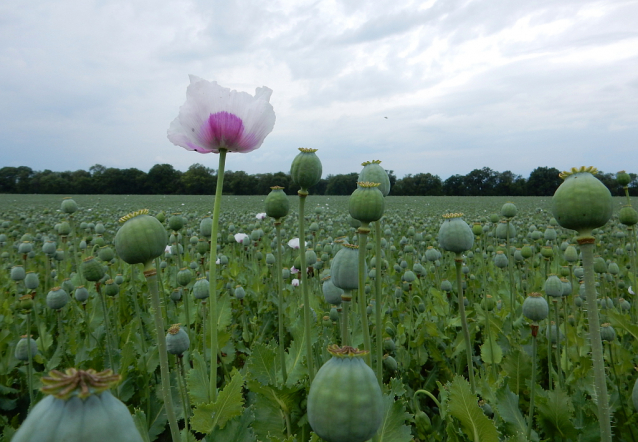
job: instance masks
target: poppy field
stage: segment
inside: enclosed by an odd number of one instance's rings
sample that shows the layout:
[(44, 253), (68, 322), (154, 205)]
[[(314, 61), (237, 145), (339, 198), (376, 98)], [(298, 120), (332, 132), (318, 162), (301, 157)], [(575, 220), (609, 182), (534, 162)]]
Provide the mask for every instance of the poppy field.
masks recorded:
[[(637, 440), (634, 387), (638, 332), (634, 294), (636, 270), (635, 231), (623, 211), (629, 200), (610, 197), (611, 219), (590, 231), (595, 255), (592, 268), (601, 359), (597, 362), (585, 282), (587, 258), (577, 232), (560, 226), (553, 214), (551, 198), (384, 197), (379, 221), (371, 220), (374, 201), (355, 206), (352, 197), (302, 197), (221, 197), (216, 246), (212, 243), (213, 214), (211, 197), (77, 196), (1, 195), (0, 230), (0, 433), (10, 441), (30, 411), (49, 400), (90, 402), (81, 394), (105, 396), (107, 390), (130, 416), (115, 440), (300, 441), (315, 440), (442, 441), (601, 441), (601, 410), (609, 415), (614, 441)], [(156, 255), (144, 245), (126, 237), (125, 227), (147, 222), (160, 232)], [(88, 424), (76, 418), (59, 425), (57, 421), (40, 409), (41, 432), (54, 422), (58, 431)], [(84, 419), (112, 425), (107, 404), (105, 414), (85, 412)], [(600, 381), (605, 385), (606, 403), (600, 404)], [(33, 436), (19, 440), (59, 440)]]

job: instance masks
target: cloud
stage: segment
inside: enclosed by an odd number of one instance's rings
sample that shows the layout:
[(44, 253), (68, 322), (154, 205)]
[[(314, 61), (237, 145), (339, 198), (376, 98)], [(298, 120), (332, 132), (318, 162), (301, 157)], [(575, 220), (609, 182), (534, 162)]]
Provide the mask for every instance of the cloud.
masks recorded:
[(633, 148), (638, 130), (638, 43), (633, 21), (638, 9), (633, 2), (565, 1), (512, 2), (479, 0), (400, 1), (387, 5), (349, 0), (263, 2), (250, 0), (236, 2), (181, 0), (175, 2), (125, 1), (35, 0), (27, 5), (9, 2), (0, 9), (0, 132), (4, 164), (54, 170), (88, 169), (92, 164), (147, 170), (155, 163), (167, 162), (184, 171), (195, 161), (216, 169), (216, 156), (202, 157), (173, 146), (166, 138), (166, 130), (183, 102), (189, 73), (216, 80), (225, 86), (254, 93), (255, 87), (266, 85), (275, 90), (271, 100), (277, 114), (275, 129), (259, 150), (247, 155), (230, 155), (228, 168), (253, 173), (287, 170), (299, 146), (319, 148), (325, 174), (359, 171), (361, 161), (378, 158), (398, 175), (430, 172), (445, 177), (485, 166), (526, 175), (538, 165), (555, 164), (559, 169), (587, 163), (612, 171), (638, 160)]

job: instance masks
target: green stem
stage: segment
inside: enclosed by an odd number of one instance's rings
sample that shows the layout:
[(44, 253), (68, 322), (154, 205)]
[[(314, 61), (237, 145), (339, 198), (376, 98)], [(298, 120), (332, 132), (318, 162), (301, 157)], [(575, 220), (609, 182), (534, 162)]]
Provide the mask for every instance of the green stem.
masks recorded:
[(609, 404), (603, 358), (603, 352), (596, 298), (595, 282), (593, 264), (593, 257), (594, 237), (580, 237), (578, 240), (581, 250), (584, 270), (584, 280), (587, 303), (587, 308), (594, 374), (595, 388), (596, 389), (601, 442), (612, 442), (612, 437), (611, 424)]
[(555, 314), (556, 330), (556, 352), (557, 374), (560, 387), (563, 388), (564, 384), (562, 374), (561, 352), (560, 345), (560, 320), (558, 304), (558, 300), (553, 297), (552, 302), (554, 305)]
[(359, 243), (358, 256), (359, 260), (358, 271), (358, 301), (361, 319), (362, 328), (364, 343), (364, 349), (368, 352), (365, 356), (366, 363), (371, 367), (372, 366), (371, 355), (371, 341), (367, 316), (365, 294), (365, 272), (366, 262), (365, 264), (366, 250), (367, 236), (369, 232), (367, 225), (363, 225), (358, 229)]
[(109, 363), (109, 367), (115, 372), (115, 368), (113, 364), (111, 353), (110, 329), (108, 317), (109, 317), (107, 308), (106, 307), (106, 303), (103, 295), (101, 291), (101, 287), (99, 281), (96, 284), (96, 290), (100, 299), (101, 304), (103, 309), (104, 316), (103, 320), (104, 322), (106, 335), (105, 338), (105, 343), (107, 352), (107, 356)]
[(428, 391), (423, 389), (419, 389), (414, 393), (413, 397), (414, 405), (415, 403), (415, 408), (418, 408), (417, 401), (416, 403), (416, 398), (417, 394), (424, 394), (430, 397), (435, 403), (438, 408), (441, 409), (441, 405), (437, 398), (431, 393)]
[(161, 312), (161, 303), (159, 295), (157, 279), (157, 271), (153, 265), (152, 261), (145, 264), (144, 273), (150, 293), (155, 325), (159, 356), (162, 388), (162, 393), (173, 442), (177, 442), (181, 441), (179, 430), (173, 404), (171, 392), (167, 351), (163, 320)]
[(466, 347), (467, 365), (472, 394), (475, 394), (476, 389), (475, 388), (474, 375), (473, 370), (471, 342), (465, 313), (463, 289), (461, 274), (463, 261), (460, 253), (455, 256), (456, 277), (458, 290), (458, 296), (459, 312), (461, 317), (462, 327)]
[(282, 269), (281, 238), (281, 222), (279, 218), (275, 220), (277, 253), (276, 260), (276, 275), (278, 295), (278, 316), (279, 352), (280, 363), (282, 371), (283, 384), (286, 384), (287, 380), (287, 372), (285, 358), (284, 317), (283, 280)]
[(31, 353), (31, 333), (31, 311), (29, 310), (26, 315), (27, 329), (27, 339), (28, 347), (27, 377), (27, 381), (29, 392), (29, 396), (30, 400), (29, 405), (29, 410), (34, 405), (33, 386), (32, 376), (33, 364), (33, 356)]
[(301, 190), (297, 192), (300, 198), (299, 203), (299, 244), (301, 268), (299, 270), (301, 278), (300, 280), (302, 289), (304, 310), (304, 331), (308, 370), (310, 382), (314, 380), (314, 373), (311, 336), (310, 306), (309, 301), (307, 278), (307, 268), (305, 252), (305, 220), (304, 215), (305, 201), (308, 193)]
[(537, 340), (536, 336), (538, 331), (538, 324), (531, 324), (532, 330), (532, 375), (530, 387), (531, 387), (530, 398), (530, 404), (528, 420), (527, 436), (527, 440), (531, 440), (530, 438), (532, 429), (534, 408), (534, 404), (536, 385), (536, 379), (537, 347)]
[(211, 238), (211, 246), (209, 260), (209, 295), (210, 301), (209, 322), (209, 326), (211, 334), (211, 342), (210, 353), (211, 357), (210, 374), (210, 396), (213, 402), (217, 400), (217, 355), (218, 351), (217, 332), (217, 268), (216, 264), (217, 250), (217, 236), (222, 195), (226, 154), (226, 149), (219, 149), (219, 163), (217, 175), (217, 183), (214, 203), (212, 227)]
[(185, 387), (185, 379), (179, 366), (177, 365), (181, 364), (181, 355), (176, 355), (177, 360), (175, 366), (177, 373), (178, 386), (180, 391), (180, 396), (182, 403), (183, 413), (185, 428), (185, 433), (188, 434), (189, 430), (190, 406), (189, 404)]
[(349, 307), (351, 299), (351, 295), (349, 291), (345, 291), (342, 295), (342, 303), (341, 332), (341, 338), (342, 342), (341, 345), (344, 346), (350, 345), (349, 332), (348, 333), (349, 321)]
[(381, 248), (381, 221), (379, 220), (374, 223), (375, 227), (375, 255), (376, 259), (375, 278), (375, 297), (376, 301), (375, 305), (376, 347), (376, 354), (377, 358), (376, 363), (376, 373), (379, 384), (381, 387), (383, 382), (382, 373), (383, 341), (382, 310), (382, 305), (383, 297), (381, 285), (381, 269), (382, 265)]

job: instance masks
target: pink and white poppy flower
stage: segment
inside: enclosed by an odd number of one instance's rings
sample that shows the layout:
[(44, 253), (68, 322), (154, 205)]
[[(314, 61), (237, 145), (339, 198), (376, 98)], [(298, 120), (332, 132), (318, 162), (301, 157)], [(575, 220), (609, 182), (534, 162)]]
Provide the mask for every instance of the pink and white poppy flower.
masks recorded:
[(242, 244), (250, 244), (250, 236), (244, 233), (238, 233), (234, 235), (236, 242)]
[(298, 287), (300, 284), (300, 280), (298, 279), (294, 279), (291, 281), (291, 285), (294, 287)]
[(171, 142), (188, 150), (204, 153), (219, 153), (221, 148), (231, 152), (247, 153), (260, 147), (266, 137), (273, 129), (276, 117), (272, 105), (268, 102), (273, 91), (266, 87), (257, 88), (255, 96), (220, 86), (215, 81), (211, 82), (190, 74), (190, 84), (187, 89), (187, 100), (180, 108), (179, 114), (170, 125), (168, 131), (168, 138)]
[(256, 214), (256, 219), (261, 220), (265, 219), (267, 215), (265, 212), (260, 213)]

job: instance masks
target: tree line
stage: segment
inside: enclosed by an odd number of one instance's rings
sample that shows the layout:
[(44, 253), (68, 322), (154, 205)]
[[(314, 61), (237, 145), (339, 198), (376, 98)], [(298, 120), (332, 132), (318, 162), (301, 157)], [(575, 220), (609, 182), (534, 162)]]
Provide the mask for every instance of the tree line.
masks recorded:
[[(184, 172), (177, 170), (170, 164), (156, 164), (147, 172), (134, 168), (123, 169), (94, 165), (88, 171), (82, 170), (58, 172), (49, 170), (35, 171), (27, 166), (0, 168), (0, 193), (81, 194), (182, 194), (205, 195), (215, 193), (217, 177), (215, 170), (197, 163), (192, 165)], [(536, 167), (527, 178), (508, 171), (500, 172), (485, 167), (473, 170), (466, 175), (457, 174), (443, 180), (437, 175), (429, 173), (408, 174), (398, 179), (392, 170), (387, 170), (391, 183), (391, 195), (400, 196), (551, 196), (562, 181), (558, 175), (560, 171), (552, 167)], [(299, 188), (292, 181), (289, 173), (279, 172), (275, 173), (249, 174), (243, 171), (226, 171), (224, 177), (224, 193), (235, 195), (267, 195), (273, 185), (283, 186), (287, 194), (295, 194)], [(349, 195), (356, 189), (358, 172), (346, 174), (328, 175), (309, 191), (317, 195)], [(616, 183), (615, 173), (599, 172), (597, 176), (610, 190), (614, 196), (624, 195), (623, 188)], [(638, 195), (638, 175), (631, 173), (630, 194), (634, 196)]]

